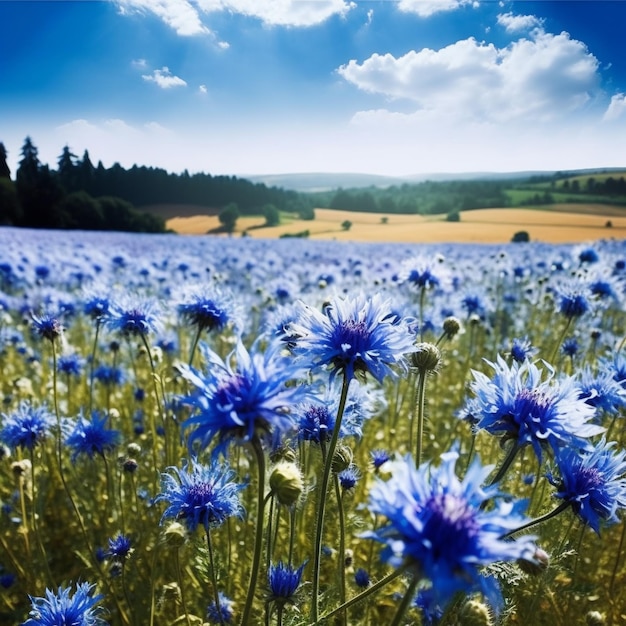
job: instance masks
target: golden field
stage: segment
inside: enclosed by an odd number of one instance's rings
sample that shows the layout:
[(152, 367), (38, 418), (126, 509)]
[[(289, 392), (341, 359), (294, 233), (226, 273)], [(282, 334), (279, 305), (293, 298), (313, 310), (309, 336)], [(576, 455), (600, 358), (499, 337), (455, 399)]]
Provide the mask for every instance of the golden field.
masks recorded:
[[(461, 222), (447, 222), (445, 216), (393, 215), (340, 211), (328, 209), (315, 209), (315, 220), (305, 221), (283, 217), (283, 223), (275, 227), (264, 227), (264, 217), (241, 217), (237, 222), (236, 235), (246, 231), (249, 236), (263, 238), (276, 238), (284, 234), (293, 234), (308, 230), (312, 239), (327, 239), (360, 241), (417, 242), (502, 243), (509, 242), (516, 231), (526, 230), (532, 240), (554, 243), (573, 243), (604, 238), (626, 239), (626, 208), (601, 205), (552, 205), (546, 209), (530, 208), (481, 209), (461, 212)], [(203, 215), (172, 217), (166, 223), (168, 228), (180, 234), (204, 234), (220, 226), (217, 216)], [(340, 226), (346, 219), (353, 223), (348, 232)], [(610, 219), (612, 227), (605, 226)], [(382, 222), (383, 218), (388, 219), (386, 224)]]

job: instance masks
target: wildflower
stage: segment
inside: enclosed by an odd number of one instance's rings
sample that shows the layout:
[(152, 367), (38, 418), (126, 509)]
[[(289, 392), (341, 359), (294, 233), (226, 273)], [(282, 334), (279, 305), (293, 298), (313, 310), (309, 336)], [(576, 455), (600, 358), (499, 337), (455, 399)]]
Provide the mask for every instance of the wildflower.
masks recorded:
[(399, 284), (406, 283), (411, 289), (419, 291), (423, 289), (427, 290), (435, 288), (447, 288), (452, 282), (451, 274), (449, 270), (443, 263), (444, 259), (440, 256), (430, 257), (424, 255), (407, 260), (403, 263), (399, 273), (398, 280)]
[(395, 376), (392, 365), (404, 365), (404, 354), (413, 351), (413, 337), (391, 308), (389, 301), (383, 301), (378, 293), (368, 299), (363, 294), (351, 299), (334, 298), (322, 312), (304, 305), (300, 321), (290, 326), (296, 337), (294, 350), (297, 354), (312, 358), (314, 366), (325, 367), (331, 369), (331, 380), (337, 373), (341, 373), (349, 380), (360, 374), (371, 373), (380, 383), (386, 375)]
[(243, 510), (238, 498), (238, 492), (245, 486), (232, 481), (235, 475), (233, 471), (215, 463), (205, 467), (192, 458), (190, 463), (185, 462), (182, 471), (174, 466), (167, 469), (171, 472), (162, 474), (162, 492), (156, 496), (155, 502), (166, 501), (169, 505), (163, 513), (161, 524), (165, 518), (173, 518), (183, 523), (191, 533), (200, 525), (207, 531), (211, 528), (219, 526), (232, 516), (242, 516)]
[(304, 483), (302, 473), (296, 463), (287, 461), (279, 461), (271, 472), (269, 480), (270, 490), (280, 504), (287, 506), (293, 506), (298, 500), (304, 491)]
[(604, 438), (592, 451), (581, 451), (571, 448), (561, 450), (556, 458), (561, 480), (555, 479), (551, 474), (547, 475), (550, 481), (557, 489), (555, 497), (570, 503), (575, 514), (586, 524), (599, 534), (600, 522), (614, 523), (618, 521), (617, 510), (626, 508), (626, 450), (614, 451), (615, 442), (607, 443)]
[(303, 387), (292, 383), (299, 374), (299, 370), (293, 366), (292, 360), (277, 353), (276, 346), (272, 345), (263, 353), (254, 349), (250, 354), (239, 340), (237, 346), (225, 362), (215, 353), (206, 346), (200, 346), (210, 372), (205, 377), (193, 368), (185, 365), (178, 366), (181, 374), (195, 388), (190, 395), (181, 400), (195, 409), (197, 413), (186, 420), (182, 426), (192, 428), (189, 437), (189, 447), (197, 440), (204, 449), (217, 437), (218, 443), (214, 453), (222, 452), (231, 440), (251, 441), (255, 436), (266, 437), (288, 431), (294, 427), (294, 419), (290, 410), (303, 395)]
[(546, 364), (548, 375), (546, 380), (542, 380), (544, 372), (528, 360), (522, 364), (514, 363), (510, 368), (499, 355), (496, 363), (487, 362), (495, 372), (491, 379), (481, 372), (473, 371), (474, 380), (470, 386), (476, 398), (468, 404), (468, 409), (477, 429), (484, 429), (492, 435), (501, 435), (506, 439), (513, 439), (518, 447), (530, 444), (541, 461), (543, 446), (547, 444), (554, 448), (564, 445), (574, 445), (585, 448), (589, 446), (586, 438), (602, 433), (604, 429), (588, 422), (595, 416), (595, 410), (579, 397), (579, 390), (574, 378), (568, 376), (558, 381), (554, 379), (554, 370)]
[(303, 571), (305, 564), (303, 563), (300, 567), (295, 568), (280, 561), (276, 564), (271, 564), (268, 571), (269, 602), (275, 602), (279, 604), (284, 604), (292, 600), (300, 584)]
[(513, 360), (518, 363), (522, 363), (528, 359), (529, 361), (537, 353), (537, 349), (533, 347), (529, 339), (527, 338), (514, 338), (510, 350), (510, 355)]
[(105, 626), (106, 622), (100, 617), (104, 609), (96, 604), (104, 597), (99, 594), (93, 596), (92, 591), (95, 586), (87, 583), (78, 583), (73, 596), (71, 587), (64, 588), (59, 587), (56, 594), (46, 588), (45, 597), (30, 597), (32, 608), (29, 614), (29, 618), (24, 622), (23, 626), (58, 626), (62, 625), (75, 626)]
[(85, 361), (76, 354), (67, 354), (59, 356), (57, 363), (57, 371), (68, 376), (73, 376), (77, 377), (80, 376)]
[(573, 281), (563, 282), (555, 288), (555, 292), (557, 300), (557, 309), (560, 314), (567, 318), (571, 319), (580, 317), (589, 311), (591, 304), (586, 294), (588, 290), (582, 280), (571, 280)]
[(219, 608), (215, 601), (208, 606), (206, 615), (208, 622), (215, 624), (232, 624), (234, 615), (233, 608), (235, 603), (220, 591), (218, 592), (219, 602)]
[(595, 376), (588, 365), (579, 373), (578, 387), (579, 385), (579, 397), (591, 406), (607, 414), (617, 413), (621, 408), (626, 406), (626, 388), (622, 387), (614, 378), (611, 371), (602, 368)]
[(144, 337), (159, 330), (160, 324), (155, 303), (150, 301), (138, 303), (120, 303), (113, 305), (106, 320), (111, 329), (118, 332), (125, 337)]
[(83, 313), (99, 323), (106, 318), (111, 308), (111, 304), (109, 298), (104, 295), (89, 294), (87, 297), (83, 305)]
[(119, 562), (124, 563), (128, 557), (132, 554), (133, 551), (131, 539), (119, 532), (118, 535), (108, 540), (108, 550), (106, 553), (107, 557)]
[(35, 334), (39, 337), (47, 340), (53, 342), (58, 338), (62, 336), (64, 329), (58, 318), (48, 313), (44, 313), (39, 316), (32, 314), (32, 327)]
[[(363, 535), (385, 544), (380, 558), (396, 567), (406, 564), (413, 566), (415, 575), (430, 579), (435, 603), (443, 606), (458, 592), (469, 593), (475, 591), (491, 594), (491, 583), (481, 573), (481, 567), (498, 561), (531, 560), (535, 550), (532, 537), (525, 535), (514, 541), (503, 539), (504, 534), (520, 525), (522, 518), (518, 511), (523, 502), (515, 504), (504, 499), (495, 487), (481, 487), (493, 467), (482, 467), (477, 459), (473, 462), (462, 481), (455, 475), (455, 465), (459, 455), (456, 449), (442, 455), (442, 461), (438, 469), (424, 463), (417, 469), (411, 456), (391, 464), (392, 476), (388, 481), (377, 480), (370, 494), (370, 511), (387, 517), (388, 523), (382, 527)], [(488, 500), (491, 505), (487, 510), (483, 506)]]
[(580, 349), (579, 343), (576, 338), (571, 337), (564, 340), (561, 349), (564, 355), (573, 358), (577, 355)]
[(390, 456), (388, 452), (384, 450), (380, 449), (374, 449), (370, 454), (372, 459), (372, 463), (375, 470), (379, 470), (386, 462), (390, 460)]
[(74, 462), (78, 456), (83, 455), (91, 459), (97, 454), (103, 456), (114, 449), (119, 442), (120, 432), (116, 430), (110, 429), (106, 426), (108, 419), (107, 415), (100, 417), (97, 412), (93, 412), (91, 421), (80, 415), (73, 428), (65, 440), (66, 445), (72, 450), (71, 460)]
[(440, 621), (444, 614), (443, 609), (435, 602), (435, 595), (432, 587), (425, 587), (419, 589), (414, 601), (414, 605), (419, 609), (421, 613), (423, 626), (435, 626), (440, 623)]
[(354, 580), (357, 587), (364, 589), (370, 586), (371, 581), (368, 572), (363, 568), (358, 568), (354, 574)]
[(181, 297), (181, 301), (177, 306), (178, 313), (191, 325), (195, 326), (201, 331), (222, 330), (235, 321), (235, 307), (233, 299), (225, 293), (215, 288), (208, 289), (197, 288)]
[(93, 373), (94, 378), (107, 387), (111, 387), (123, 384), (125, 378), (124, 373), (120, 367), (102, 364), (97, 367), (96, 368)]
[(353, 490), (361, 476), (356, 466), (350, 464), (346, 469), (338, 473), (339, 482), (343, 490)]
[(50, 413), (45, 405), (34, 407), (27, 401), (23, 401), (13, 413), (7, 414), (2, 414), (3, 420), (3, 426), (0, 432), (0, 440), (13, 449), (19, 448), (31, 450), (48, 437), (55, 423), (54, 416)]

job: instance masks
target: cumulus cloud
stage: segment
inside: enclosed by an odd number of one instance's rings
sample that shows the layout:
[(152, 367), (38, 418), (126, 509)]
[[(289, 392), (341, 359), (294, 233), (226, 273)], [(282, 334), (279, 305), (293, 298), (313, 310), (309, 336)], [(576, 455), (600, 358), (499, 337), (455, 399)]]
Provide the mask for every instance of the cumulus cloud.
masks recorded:
[(516, 15), (510, 12), (505, 14), (499, 14), (497, 17), (497, 21), (499, 25), (503, 26), (508, 33), (514, 33), (524, 31), (529, 31), (535, 28), (541, 28), (544, 21), (533, 15)]
[(146, 75), (142, 75), (142, 78), (146, 81), (156, 83), (161, 89), (169, 89), (175, 87), (185, 86), (188, 84), (178, 76), (172, 75), (168, 67), (165, 66), (161, 69), (154, 70), (152, 74)]
[(626, 112), (626, 94), (622, 93), (613, 95), (607, 109), (604, 114), (603, 119), (605, 121), (613, 121), (622, 117)]
[(181, 36), (190, 36), (210, 33), (209, 29), (203, 25), (197, 10), (189, 0), (116, 0), (122, 14), (142, 13), (151, 12), (172, 28)]
[(375, 54), (361, 63), (354, 60), (338, 68), (339, 75), (362, 90), (395, 99), (405, 99), (414, 103), (417, 109), (444, 111), (456, 118), (490, 121), (504, 121), (527, 118), (537, 120), (551, 119), (578, 108), (590, 99), (599, 86), (598, 62), (582, 42), (571, 39), (567, 32), (556, 35), (536, 31), (532, 39), (523, 38), (503, 48), (469, 38), (437, 50), (425, 48), (419, 51), (411, 51), (397, 58), (390, 54)]
[(404, 12), (414, 13), (421, 17), (425, 18), (437, 13), (456, 10), (462, 6), (470, 4), (475, 7), (479, 3), (472, 0), (399, 0), (398, 5), (398, 9)]

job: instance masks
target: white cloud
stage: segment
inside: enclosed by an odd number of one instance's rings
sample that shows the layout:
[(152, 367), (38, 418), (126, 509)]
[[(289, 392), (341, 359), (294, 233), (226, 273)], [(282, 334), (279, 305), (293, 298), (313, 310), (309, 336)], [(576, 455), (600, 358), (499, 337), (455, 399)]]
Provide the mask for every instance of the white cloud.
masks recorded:
[(203, 94), (207, 94), (208, 92), (206, 85), (202, 84), (201, 84), (198, 89), (199, 93)]
[(478, 4), (472, 0), (399, 0), (398, 5), (398, 9), (404, 12), (414, 13), (421, 17), (429, 17), (434, 14), (442, 12), (452, 11), (457, 9), (464, 5), (470, 4), (474, 6)]
[(343, 0), (317, 0), (313, 1), (293, 0), (198, 0), (198, 6), (207, 13), (219, 11), (226, 11), (254, 17), (269, 25), (304, 27), (312, 26), (323, 22), (334, 15), (344, 15), (357, 5), (353, 2), (347, 2)]
[(210, 33), (210, 30), (204, 26), (196, 9), (189, 0), (116, 0), (122, 14), (151, 12), (176, 31), (180, 36), (190, 36)]
[(503, 121), (524, 118), (536, 120), (555, 118), (580, 107), (592, 97), (599, 85), (598, 62), (583, 43), (571, 39), (567, 32), (556, 35), (536, 31), (533, 39), (521, 39), (503, 48), (469, 38), (437, 50), (425, 48), (419, 51), (411, 51), (398, 59), (390, 54), (374, 54), (362, 63), (352, 60), (337, 70), (342, 77), (362, 90), (383, 95), (393, 99), (409, 99), (420, 109), (445, 111), (447, 115), (466, 120)]
[(136, 59), (131, 62), (131, 65), (135, 68), (144, 70), (147, 69), (147, 64), (148, 66), (146, 59)]
[(508, 33), (512, 33), (524, 31), (529, 31), (535, 28), (541, 28), (544, 21), (533, 15), (516, 15), (510, 12), (505, 14), (499, 14), (497, 17), (497, 23), (505, 28)]
[(626, 114), (626, 94), (622, 93), (619, 93), (612, 96), (611, 100), (607, 109), (604, 114), (603, 119), (605, 121), (613, 121), (619, 119), (622, 115)]
[(164, 66), (161, 70), (154, 70), (152, 74), (148, 75), (142, 75), (142, 78), (146, 81), (156, 83), (160, 88), (167, 89), (187, 85), (186, 81), (177, 76), (172, 75), (168, 67)]

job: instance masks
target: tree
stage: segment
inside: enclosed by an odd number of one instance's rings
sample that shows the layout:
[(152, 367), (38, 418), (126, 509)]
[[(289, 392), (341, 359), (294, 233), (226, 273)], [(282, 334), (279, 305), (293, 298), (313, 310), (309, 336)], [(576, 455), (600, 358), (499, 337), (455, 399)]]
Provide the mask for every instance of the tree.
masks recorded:
[(352, 226), (352, 222), (349, 220), (344, 220), (341, 224), (342, 229), (345, 231), (349, 231)]
[(0, 177), (0, 225), (16, 225), (20, 223), (21, 217), (21, 209), (17, 192), (13, 181), (9, 178)]
[(62, 218), (62, 227), (70, 229), (93, 230), (103, 230), (105, 223), (103, 212), (99, 202), (83, 191), (79, 191), (71, 193), (63, 198), (59, 204), (59, 208)]
[(277, 207), (273, 204), (267, 204), (263, 206), (262, 213), (266, 220), (265, 225), (269, 227), (279, 225), (280, 221), (280, 213)]
[(530, 241), (530, 237), (527, 231), (517, 231), (513, 236), (511, 240), (514, 243), (525, 243)]
[(220, 212), (218, 216), (219, 221), (223, 226), (224, 230), (229, 233), (232, 233), (235, 229), (236, 223), (240, 216), (239, 206), (233, 202), (226, 205)]
[(63, 186), (66, 192), (71, 192), (76, 190), (76, 185), (77, 179), (76, 170), (77, 168), (75, 163), (77, 156), (71, 152), (69, 147), (66, 145), (63, 150), (57, 161), (58, 165), (58, 174), (61, 185)]
[(461, 216), (459, 210), (455, 209), (454, 209), (448, 213), (446, 217), (446, 221), (451, 222), (460, 222), (461, 220)]
[(6, 161), (7, 157), (7, 152), (4, 144), (0, 141), (0, 179), (5, 178), (10, 179), (10, 169)]

